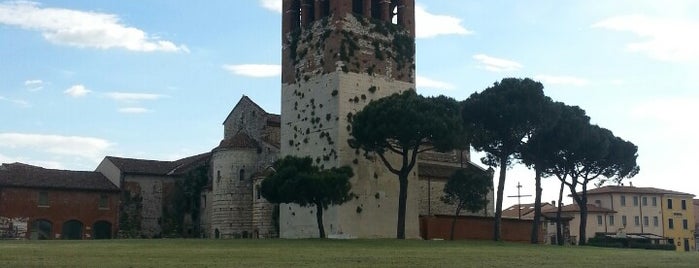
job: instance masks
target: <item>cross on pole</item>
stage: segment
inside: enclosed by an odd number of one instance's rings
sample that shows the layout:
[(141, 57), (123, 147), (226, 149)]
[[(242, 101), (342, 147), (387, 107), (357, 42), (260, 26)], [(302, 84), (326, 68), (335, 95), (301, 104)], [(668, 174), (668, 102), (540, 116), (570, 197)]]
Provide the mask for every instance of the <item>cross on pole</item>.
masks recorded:
[(518, 192), (516, 196), (507, 196), (510, 197), (517, 197), (518, 199), (517, 207), (518, 209), (518, 219), (522, 220), (521, 219), (521, 197), (530, 197), (533, 195), (521, 195), (520, 191), (523, 186), (522, 186), (519, 181), (516, 187)]

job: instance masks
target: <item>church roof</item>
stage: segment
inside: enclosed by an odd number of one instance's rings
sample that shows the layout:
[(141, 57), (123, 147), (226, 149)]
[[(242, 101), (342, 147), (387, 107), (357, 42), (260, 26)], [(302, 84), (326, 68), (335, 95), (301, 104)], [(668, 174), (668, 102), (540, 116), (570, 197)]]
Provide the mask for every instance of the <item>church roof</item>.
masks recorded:
[(246, 149), (255, 148), (259, 148), (259, 143), (244, 132), (242, 131), (235, 134), (232, 138), (222, 140), (219, 145), (216, 149), (241, 149), (248, 148)]
[[(447, 164), (435, 163), (422, 162), (418, 162), (418, 176), (422, 178), (423, 177), (428, 177), (432, 178), (448, 180), (455, 171), (456, 171), (462, 168), (451, 163)], [(479, 171), (485, 172), (479, 167), (478, 167), (472, 163), (468, 162), (464, 168), (468, 168), (469, 169), (474, 168)]]
[[(520, 204), (519, 206), (521, 209), (521, 214), (517, 210), (518, 205), (514, 205), (502, 211), (502, 218), (517, 218), (521, 215), (524, 220), (525, 219), (531, 219), (534, 217), (534, 213), (535, 203), (529, 204)], [(542, 210), (543, 211), (550, 208), (554, 208), (554, 206), (546, 202), (541, 204)]]
[(194, 168), (202, 163), (208, 162), (211, 153), (204, 153), (197, 155), (188, 157), (173, 161), (166, 161), (126, 158), (110, 156), (105, 157), (110, 161), (122, 172), (128, 174), (153, 175), (159, 175), (163, 176), (168, 175), (176, 175), (183, 174)]
[(118, 192), (119, 188), (110, 181), (102, 174), (98, 172), (88, 171), (75, 171), (51, 169), (46, 169), (41, 167), (29, 165), (21, 163), (15, 163), (11, 164), (3, 164), (0, 168), (0, 186), (7, 187), (40, 188), (59, 189), (84, 190)]

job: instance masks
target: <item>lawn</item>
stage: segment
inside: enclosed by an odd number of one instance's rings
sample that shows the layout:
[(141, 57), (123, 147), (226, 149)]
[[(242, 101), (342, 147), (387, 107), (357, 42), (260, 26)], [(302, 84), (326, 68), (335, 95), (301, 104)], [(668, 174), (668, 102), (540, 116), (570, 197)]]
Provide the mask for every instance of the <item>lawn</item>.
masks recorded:
[(500, 243), (485, 241), (452, 241), (386, 240), (202, 240), (164, 239), (160, 240), (45, 241), (0, 241), (0, 267), (615, 267), (699, 267), (699, 253), (582, 247), (533, 246), (528, 244)]

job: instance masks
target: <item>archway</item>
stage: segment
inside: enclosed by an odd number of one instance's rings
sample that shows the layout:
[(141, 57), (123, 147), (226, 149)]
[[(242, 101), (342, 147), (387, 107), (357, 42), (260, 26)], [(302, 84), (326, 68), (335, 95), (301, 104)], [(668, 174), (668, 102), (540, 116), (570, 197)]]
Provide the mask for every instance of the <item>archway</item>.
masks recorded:
[(51, 239), (52, 231), (52, 224), (51, 222), (47, 220), (40, 219), (35, 221), (34, 221), (31, 228), (30, 239), (33, 240), (46, 240)]
[(93, 238), (96, 239), (111, 239), (112, 224), (110, 222), (106, 221), (99, 221), (95, 222), (92, 229), (93, 229)]
[(83, 223), (77, 220), (70, 220), (68, 221), (67, 221), (63, 224), (61, 238), (64, 239), (77, 240), (82, 239)]
[(215, 229), (215, 239), (219, 239), (220, 237), (220, 231), (217, 229)]

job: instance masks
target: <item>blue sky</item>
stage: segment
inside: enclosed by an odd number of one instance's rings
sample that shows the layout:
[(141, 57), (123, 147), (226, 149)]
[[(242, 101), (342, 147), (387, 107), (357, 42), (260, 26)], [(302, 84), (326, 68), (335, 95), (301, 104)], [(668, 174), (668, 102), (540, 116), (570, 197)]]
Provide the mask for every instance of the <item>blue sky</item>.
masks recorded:
[[(270, 112), (280, 112), (280, 0), (212, 1), (133, 0), (123, 1), (73, 1), (0, 1), (0, 162), (23, 162), (51, 168), (93, 170), (105, 155), (168, 160), (208, 151), (217, 145), (223, 134), (222, 121), (244, 93)], [(632, 180), (636, 186), (651, 186), (699, 194), (699, 180), (695, 174), (699, 107), (699, 1), (686, 0), (650, 1), (503, 1), (417, 0), (417, 86), (420, 93), (427, 95), (443, 94), (461, 100), (505, 77), (530, 77), (543, 83), (547, 95), (556, 100), (584, 108), (596, 123), (639, 146), (641, 173)], [(505, 195), (515, 195), (517, 180), (524, 185), (523, 194), (533, 193), (531, 172), (521, 167), (511, 169)], [(558, 183), (549, 178), (544, 189), (544, 202), (555, 199)]]

